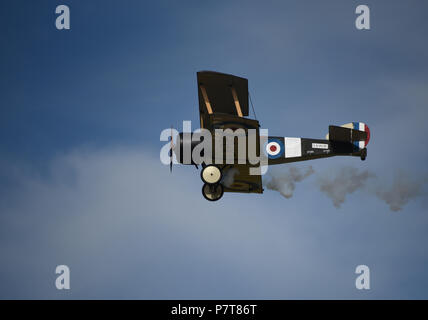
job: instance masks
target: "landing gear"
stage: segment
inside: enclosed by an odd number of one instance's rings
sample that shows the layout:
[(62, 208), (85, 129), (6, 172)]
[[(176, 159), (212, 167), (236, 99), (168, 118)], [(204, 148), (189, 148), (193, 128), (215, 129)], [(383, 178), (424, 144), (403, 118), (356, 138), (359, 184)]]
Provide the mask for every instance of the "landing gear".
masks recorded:
[(220, 199), (223, 196), (224, 190), (223, 186), (220, 184), (209, 184), (205, 183), (202, 188), (202, 193), (205, 199), (209, 200), (210, 201), (216, 201)]
[(202, 189), (202, 193), (205, 199), (212, 201), (216, 201), (220, 199), (223, 195), (224, 191), (224, 187), (220, 182), (223, 176), (222, 174), (222, 170), (218, 167), (214, 165), (206, 165), (208, 166), (203, 165), (203, 168), (201, 172), (201, 178), (204, 183)]
[(367, 149), (363, 149), (361, 150), (361, 154), (360, 156), (362, 161), (364, 161), (366, 159), (367, 155)]
[(220, 169), (217, 166), (213, 165), (208, 165), (203, 168), (201, 172), (201, 178), (203, 182), (207, 184), (212, 185), (216, 184), (220, 182), (222, 178), (222, 173)]

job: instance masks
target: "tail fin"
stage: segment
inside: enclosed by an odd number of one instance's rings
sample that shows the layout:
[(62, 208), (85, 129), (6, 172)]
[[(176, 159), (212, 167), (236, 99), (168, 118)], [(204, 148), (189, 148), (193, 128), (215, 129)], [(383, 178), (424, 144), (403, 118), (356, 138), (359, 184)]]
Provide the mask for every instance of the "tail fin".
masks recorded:
[(359, 122), (351, 122), (353, 123), (348, 123), (341, 126), (329, 126), (329, 132), (326, 137), (326, 139), (331, 141), (346, 142), (351, 142), (356, 149), (362, 149), (366, 148), (370, 139), (370, 131), (368, 127), (365, 123)]

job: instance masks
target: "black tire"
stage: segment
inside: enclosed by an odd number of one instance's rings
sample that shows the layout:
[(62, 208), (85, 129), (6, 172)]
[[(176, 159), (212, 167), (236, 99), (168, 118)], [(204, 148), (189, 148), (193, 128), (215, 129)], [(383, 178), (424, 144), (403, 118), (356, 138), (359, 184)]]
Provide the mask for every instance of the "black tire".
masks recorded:
[[(216, 201), (223, 197), (224, 191), (223, 185), (219, 184), (214, 185), (208, 184), (205, 183), (202, 188), (202, 193), (205, 199), (209, 201)], [(210, 192), (213, 191), (215, 192)]]

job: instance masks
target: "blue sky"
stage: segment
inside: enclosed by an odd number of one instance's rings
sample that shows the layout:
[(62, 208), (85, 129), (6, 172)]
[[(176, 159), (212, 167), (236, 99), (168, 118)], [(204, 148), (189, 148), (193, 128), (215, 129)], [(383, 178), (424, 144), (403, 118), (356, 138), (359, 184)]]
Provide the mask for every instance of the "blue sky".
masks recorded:
[[(427, 1), (302, 1), (217, 1), (213, 3), (162, 1), (43, 1), (3, 1), (0, 5), (0, 88), (0, 251), (3, 257), (0, 269), (0, 298), (303, 298), (377, 299), (382, 298), (427, 298), (427, 203), (425, 193), (409, 202), (401, 211), (394, 212), (364, 189), (351, 194), (338, 210), (318, 189), (317, 177), (336, 173), (345, 165), (373, 171), (379, 182), (388, 185), (398, 171), (426, 181), (428, 153), (425, 147), (428, 88)], [(369, 125), (372, 133), (366, 162), (346, 157), (313, 161), (296, 167), (314, 166), (315, 174), (297, 185), (291, 200), (267, 189), (263, 195), (226, 194), (220, 202), (209, 203), (202, 198), (199, 174), (193, 167), (175, 167), (173, 176), (159, 161), (159, 132), (172, 124), (180, 130), (183, 119), (198, 122), (196, 71), (213, 70), (246, 77), (260, 123), (272, 135), (323, 138), (329, 125), (361, 120)], [(54, 269), (61, 263), (71, 268), (71, 291), (56, 291)], [(371, 8), (371, 31), (360, 31), (355, 28), (355, 7), (365, 3)], [(367, 264), (371, 271), (371, 290), (361, 292), (354, 287), (356, 265)], [(67, 3), (71, 12), (71, 31), (55, 30), (55, 6)]]

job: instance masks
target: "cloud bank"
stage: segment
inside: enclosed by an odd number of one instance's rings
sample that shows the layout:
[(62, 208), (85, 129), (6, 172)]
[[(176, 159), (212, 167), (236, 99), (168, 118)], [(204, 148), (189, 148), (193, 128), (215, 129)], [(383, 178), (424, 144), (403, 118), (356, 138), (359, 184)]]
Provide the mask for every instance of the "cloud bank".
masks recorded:
[[(49, 298), (66, 299), (70, 298), (161, 299), (328, 298), (360, 297), (353, 286), (355, 265), (363, 262), (382, 270), (383, 277), (376, 279), (380, 289), (369, 293), (369, 297), (385, 297), (409, 294), (402, 290), (394, 291), (388, 275), (396, 279), (395, 267), (401, 263), (403, 255), (397, 260), (383, 260), (385, 254), (393, 258), (398, 246), (407, 255), (405, 261), (421, 261), (424, 257), (423, 253), (413, 252), (420, 235), (425, 235), (424, 221), (417, 223), (411, 238), (400, 236), (403, 225), (409, 224), (407, 220), (395, 224), (384, 216), (377, 222), (367, 218), (371, 213), (349, 210), (348, 214), (339, 218), (325, 208), (322, 215), (308, 202), (289, 201), (285, 204), (268, 195), (226, 194), (220, 202), (208, 203), (200, 194), (201, 182), (193, 167), (177, 167), (171, 176), (167, 167), (160, 164), (158, 159), (139, 148), (106, 148), (99, 150), (76, 150), (53, 160), (45, 173), (26, 171), (3, 164), (1, 174), (13, 182), (0, 195), (0, 250), (4, 259), (0, 268), (0, 298)], [(290, 169), (274, 182), (282, 181), (286, 185), (278, 187), (286, 195), (290, 195), (298, 182), (313, 175), (313, 168)], [(69, 265), (71, 273), (71, 291), (58, 291), (55, 287), (55, 267), (61, 264)], [(361, 232), (355, 225), (365, 219), (371, 222), (364, 231), (367, 241), (362, 243)], [(372, 235), (376, 237), (379, 246), (367, 246)], [(379, 240), (379, 230), (387, 241)], [(410, 297), (426, 297), (417, 293)], [(422, 281), (416, 285), (426, 288)], [(266, 203), (272, 206), (267, 210)]]

